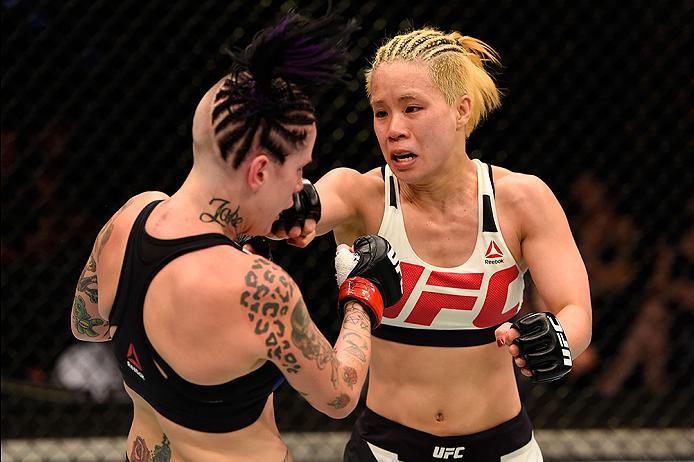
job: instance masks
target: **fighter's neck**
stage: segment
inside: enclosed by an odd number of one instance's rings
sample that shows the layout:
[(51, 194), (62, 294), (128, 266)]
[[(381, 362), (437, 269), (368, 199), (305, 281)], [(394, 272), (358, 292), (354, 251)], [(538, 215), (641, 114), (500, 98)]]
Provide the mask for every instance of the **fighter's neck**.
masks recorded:
[(477, 196), (477, 168), (474, 162), (468, 158), (454, 167), (447, 167), (437, 175), (428, 181), (420, 183), (408, 183), (400, 180), (401, 199), (418, 207), (426, 209), (436, 209), (444, 211), (450, 208)]
[(181, 187), (171, 198), (187, 219), (210, 226), (210, 232), (220, 231), (231, 239), (236, 239), (238, 235), (243, 233), (247, 223), (245, 215), (250, 207), (245, 207), (240, 197), (241, 193), (232, 187), (219, 188), (209, 183), (202, 182), (193, 175), (189, 176)]

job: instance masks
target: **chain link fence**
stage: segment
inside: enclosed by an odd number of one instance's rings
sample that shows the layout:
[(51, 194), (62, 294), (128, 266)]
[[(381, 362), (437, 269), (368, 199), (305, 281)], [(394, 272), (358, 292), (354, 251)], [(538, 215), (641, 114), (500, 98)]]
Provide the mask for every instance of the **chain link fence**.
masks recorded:
[[(363, 88), (363, 69), (383, 39), (410, 25), (430, 25), (483, 39), (500, 52), (504, 68), (497, 81), (504, 90), (504, 105), (470, 138), (469, 153), (493, 164), (542, 177), (552, 188), (565, 208), (591, 276), (595, 325), (592, 347), (577, 361), (575, 371), (562, 383), (532, 386), (519, 379), (523, 400), (538, 431), (572, 429), (685, 429), (694, 427), (694, 351), (688, 338), (694, 327), (692, 156), (692, 16), (694, 5), (690, 0), (662, 2), (576, 1), (409, 2), (333, 1), (333, 8), (362, 23), (355, 42), (349, 80), (317, 97), (319, 137), (307, 177), (314, 180), (333, 167), (346, 166), (364, 171), (383, 163), (371, 126), (372, 115)], [(6, 0), (2, 2), (2, 441), (42, 438), (122, 437), (128, 431), (132, 412), (105, 344), (81, 344), (72, 338), (68, 320), (75, 283), (99, 228), (129, 197), (146, 189), (174, 193), (192, 165), (190, 130), (193, 111), (201, 95), (229, 68), (220, 46), (247, 44), (255, 32), (292, 7), (317, 14), (324, 12), (325, 2), (229, 1)], [(334, 314), (333, 241), (329, 234), (301, 250), (275, 244), (276, 260), (296, 278), (318, 327), (333, 341), (339, 328)], [(276, 398), (278, 424), (282, 432), (343, 432), (349, 430), (357, 414), (336, 422), (315, 411), (286, 385)], [(529, 285), (525, 309), (541, 309), (542, 302)], [(690, 446), (694, 446), (691, 432), (683, 432)]]

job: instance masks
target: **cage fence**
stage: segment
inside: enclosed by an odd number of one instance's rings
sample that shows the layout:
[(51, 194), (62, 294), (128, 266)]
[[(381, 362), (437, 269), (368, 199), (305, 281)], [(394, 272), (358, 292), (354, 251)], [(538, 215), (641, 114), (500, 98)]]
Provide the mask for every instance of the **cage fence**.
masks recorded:
[[(380, 42), (406, 27), (430, 25), (480, 38), (498, 50), (504, 67), (497, 80), (504, 93), (503, 106), (470, 137), (469, 152), (484, 161), (541, 177), (554, 190), (565, 209), (590, 274), (594, 317), (594, 340), (569, 377), (560, 383), (534, 386), (519, 378), (522, 397), (548, 460), (693, 459), (694, 352), (687, 334), (694, 327), (692, 193), (691, 78), (692, 2), (540, 2), (419, 2), (366, 0), (362, 2), (333, 1), (333, 8), (362, 24), (353, 45), (348, 81), (316, 97), (319, 133), (312, 166), (305, 175), (314, 181), (333, 167), (345, 166), (364, 171), (384, 163), (371, 128), (372, 113), (364, 92), (363, 72)], [(73, 287), (95, 237), (104, 222), (131, 196), (146, 189), (173, 193), (192, 165), (190, 134), (192, 113), (203, 92), (229, 70), (221, 47), (246, 44), (256, 32), (292, 7), (317, 15), (325, 10), (325, 2), (243, 1), (35, 1), (9, 0), (2, 3), (2, 427), (2, 460), (117, 460), (133, 414), (106, 344), (82, 344), (73, 339), (68, 324)], [(335, 243), (329, 234), (301, 250), (273, 243), (277, 262), (297, 280), (317, 325), (332, 340), (337, 333), (332, 268)], [(338, 454), (356, 415), (336, 422), (315, 411), (286, 385), (276, 396), (277, 422), (300, 460)], [(529, 280), (525, 310), (542, 304)]]

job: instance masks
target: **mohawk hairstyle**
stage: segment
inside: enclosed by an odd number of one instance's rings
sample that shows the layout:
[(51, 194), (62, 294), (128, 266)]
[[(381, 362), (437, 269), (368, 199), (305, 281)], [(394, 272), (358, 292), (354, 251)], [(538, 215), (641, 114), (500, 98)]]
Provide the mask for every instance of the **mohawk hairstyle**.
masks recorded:
[(233, 167), (237, 168), (245, 158), (255, 140), (272, 156), (282, 164), (288, 154), (286, 146), (296, 147), (305, 141), (307, 133), (306, 129), (288, 128), (288, 126), (308, 126), (315, 122), (315, 110), (306, 91), (335, 80), (343, 80), (349, 37), (358, 28), (354, 20), (344, 23), (337, 14), (329, 13), (315, 20), (310, 20), (290, 10), (275, 26), (260, 31), (244, 50), (227, 51), (233, 62), (232, 72), (226, 79), (215, 97), (212, 121), (216, 138), (224, 161), (233, 153)]

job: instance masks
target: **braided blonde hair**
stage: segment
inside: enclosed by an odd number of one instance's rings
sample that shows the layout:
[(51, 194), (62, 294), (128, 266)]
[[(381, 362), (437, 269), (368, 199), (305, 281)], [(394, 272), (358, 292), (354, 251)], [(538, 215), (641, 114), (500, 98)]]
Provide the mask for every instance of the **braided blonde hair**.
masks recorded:
[(431, 79), (444, 95), (445, 101), (452, 106), (460, 96), (469, 95), (472, 101), (472, 113), (466, 128), (466, 136), (469, 136), (476, 126), (492, 111), (500, 106), (500, 93), (493, 79), (485, 68), (485, 63), (501, 67), (498, 55), (490, 46), (478, 39), (455, 32), (447, 34), (432, 28), (423, 28), (399, 35), (389, 40), (377, 50), (373, 63), (366, 73), (366, 87), (367, 93), (370, 99), (373, 73), (381, 64), (399, 60), (427, 63)]

